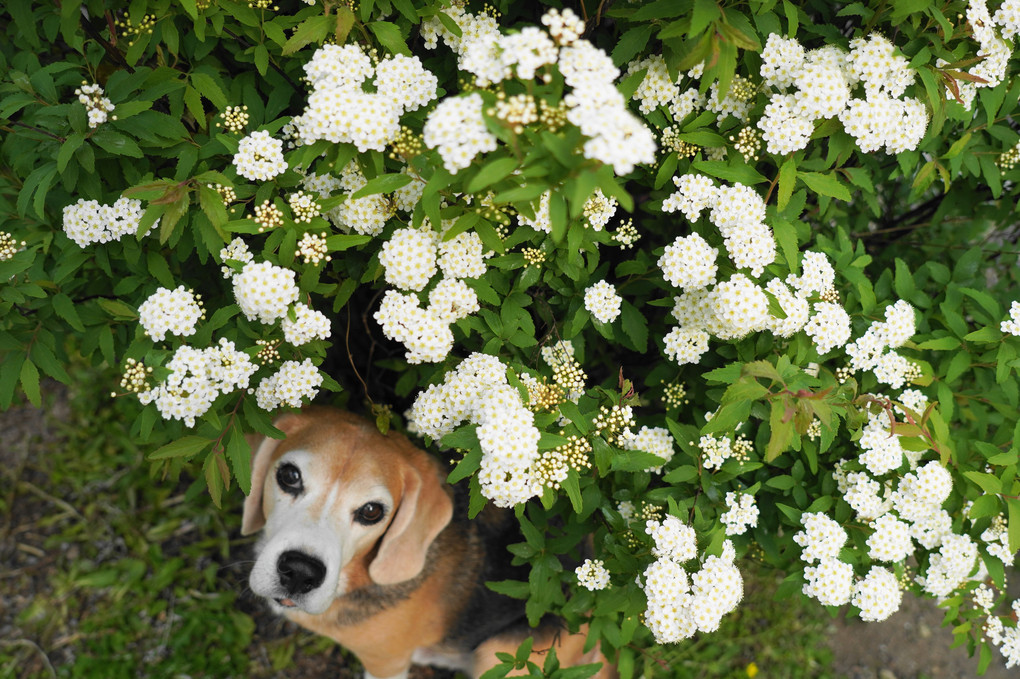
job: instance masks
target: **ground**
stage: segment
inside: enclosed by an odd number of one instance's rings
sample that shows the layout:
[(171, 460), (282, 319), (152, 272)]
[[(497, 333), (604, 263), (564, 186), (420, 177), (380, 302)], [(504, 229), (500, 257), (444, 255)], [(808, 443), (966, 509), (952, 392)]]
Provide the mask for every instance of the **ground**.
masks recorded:
[[(53, 386), (43, 410), (22, 406), (0, 415), (0, 677), (111, 676), (233, 676), (325, 678), (342, 679), (358, 676), (358, 671), (338, 649), (269, 614), (245, 586), (252, 544), (237, 535), (236, 518), (221, 524), (216, 511), (190, 514), (188, 502), (208, 503), (207, 499), (193, 500), (186, 487), (160, 478), (150, 482), (159, 492), (139, 492), (115, 440), (107, 444), (94, 435), (70, 457), (95, 466), (108, 458), (112, 465), (94, 477), (67, 466), (64, 446), (80, 432), (76, 407), (61, 388)], [(884, 623), (848, 622), (839, 617), (822, 626), (832, 652), (832, 668), (812, 667), (799, 676), (857, 679), (946, 679), (976, 676), (976, 662), (963, 648), (951, 649), (952, 633), (941, 626), (942, 614), (931, 602), (908, 598), (900, 612)], [(992, 679), (1018, 676), (995, 657), (986, 676)], [(448, 675), (418, 667), (414, 679), (446, 679)], [(772, 677), (762, 654), (758, 677)], [(193, 675), (171, 669), (177, 666), (200, 668)], [(786, 605), (758, 599), (754, 606)], [(111, 418), (111, 413), (100, 410), (95, 419)], [(804, 636), (811, 645), (822, 636)]]

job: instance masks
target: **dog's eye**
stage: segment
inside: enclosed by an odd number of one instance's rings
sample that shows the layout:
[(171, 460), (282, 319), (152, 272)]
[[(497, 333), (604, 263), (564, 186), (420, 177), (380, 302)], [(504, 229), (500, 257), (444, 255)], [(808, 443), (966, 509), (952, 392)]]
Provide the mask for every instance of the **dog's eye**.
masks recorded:
[(276, 473), (276, 478), (279, 485), (285, 492), (295, 495), (299, 493), (303, 490), (303, 485), (300, 471), (294, 464), (286, 463), (279, 466)]
[(362, 525), (372, 525), (377, 523), (385, 516), (385, 509), (382, 504), (374, 502), (369, 502), (360, 507), (355, 513), (355, 520)]

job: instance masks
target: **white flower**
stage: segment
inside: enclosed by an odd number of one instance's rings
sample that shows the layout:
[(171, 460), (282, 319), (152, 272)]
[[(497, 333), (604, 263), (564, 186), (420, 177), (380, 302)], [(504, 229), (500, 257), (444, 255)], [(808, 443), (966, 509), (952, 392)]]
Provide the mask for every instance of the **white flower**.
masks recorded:
[(95, 128), (108, 120), (108, 115), (115, 108), (110, 99), (106, 97), (103, 88), (98, 84), (90, 84), (83, 80), (82, 86), (74, 90), (79, 102), (86, 106), (89, 128)]
[(651, 428), (643, 426), (636, 435), (628, 429), (621, 436), (619, 442), (620, 447), (626, 450), (635, 450), (650, 453), (662, 459), (662, 464), (651, 467), (647, 470), (657, 473), (661, 472), (665, 464), (671, 460), (674, 454), (673, 437), (667, 429), (659, 427)]
[(847, 535), (844, 529), (835, 521), (824, 514), (818, 512), (802, 514), (801, 520), (805, 529), (793, 535), (793, 540), (804, 549), (801, 558), (809, 563), (820, 560), (837, 557), (847, 539)]
[[(126, 235), (136, 235), (144, 212), (140, 200), (121, 197), (113, 205), (103, 205), (94, 200), (79, 199), (76, 203), (63, 207), (63, 230), (69, 238), (82, 248), (94, 243), (103, 243), (119, 239)], [(143, 235), (148, 234), (153, 228), (157, 228), (160, 220), (158, 219)]]
[(877, 518), (872, 524), (874, 532), (867, 540), (869, 555), (874, 560), (892, 563), (897, 563), (903, 561), (914, 552), (914, 546), (911, 540), (910, 527), (889, 513)]
[(224, 278), (230, 278), (235, 274), (235, 270), (226, 264), (231, 261), (246, 264), (253, 261), (253, 256), (244, 240), (239, 237), (235, 237), (228, 245), (221, 249), (219, 254), (221, 262), (225, 265), (221, 267)]
[(716, 283), (718, 249), (711, 247), (697, 232), (686, 236), (676, 238), (671, 245), (667, 245), (657, 263), (662, 270), (664, 277), (671, 285), (686, 290), (697, 290), (706, 288)]
[(154, 402), (163, 419), (180, 419), (189, 427), (194, 426), (196, 417), (203, 415), (218, 396), (240, 389), (246, 389), (250, 378), (257, 369), (245, 353), (236, 350), (233, 343), (221, 338), (216, 346), (200, 350), (187, 345), (180, 346), (165, 367), (171, 372), (167, 378), (151, 390), (137, 394), (141, 403), (146, 404)]
[(492, 255), (491, 251), (485, 251), (483, 244), (479, 235), (474, 232), (463, 232), (448, 240), (443, 240), (438, 243), (438, 255), (437, 264), (446, 277), (459, 279), (468, 278), (478, 278), (485, 274), (487, 270), (485, 260)]
[(899, 609), (902, 598), (902, 592), (896, 575), (890, 571), (879, 566), (873, 566), (869, 571), (866, 577), (856, 583), (851, 600), (852, 605), (860, 609), (861, 619), (867, 621), (883, 621)]
[(268, 262), (246, 264), (242, 272), (233, 277), (233, 289), (236, 301), (245, 317), (251, 321), (258, 320), (263, 323), (270, 324), (285, 316), (290, 305), (298, 300), (299, 290), (295, 283), (295, 272), (273, 265)]
[(814, 305), (815, 313), (806, 325), (804, 330), (812, 339), (819, 354), (825, 354), (835, 348), (844, 346), (850, 337), (851, 329), (849, 314), (839, 305), (831, 302), (819, 302)]
[(403, 343), (407, 350), (406, 359), (409, 363), (438, 362), (444, 359), (453, 347), (453, 336), (448, 323), (431, 311), (420, 308), (418, 299), (412, 295), (405, 295), (392, 290), (387, 290), (379, 307), (374, 316), (387, 338)]
[(668, 516), (661, 521), (647, 520), (645, 531), (652, 537), (655, 543), (652, 553), (658, 558), (668, 558), (680, 563), (692, 560), (697, 557), (696, 534), (693, 527), (683, 524), (676, 516)]
[(584, 302), (585, 307), (595, 319), (602, 323), (610, 323), (620, 315), (622, 299), (616, 292), (615, 286), (602, 280), (585, 289)]
[(385, 278), (387, 282), (401, 289), (419, 291), (425, 287), (436, 272), (436, 236), (433, 232), (412, 228), (405, 228), (396, 230), (389, 240), (384, 244), (378, 258), (385, 271)]
[(478, 301), (477, 294), (462, 281), (454, 278), (443, 278), (429, 293), (429, 303), (428, 312), (446, 323), (452, 323), (479, 311), (480, 307)]
[(849, 602), (851, 598), (853, 589), (853, 569), (851, 565), (840, 561), (833, 557), (826, 557), (821, 559), (817, 566), (811, 566), (805, 567), (804, 572), (806, 582), (802, 590), (805, 595), (815, 598), (824, 605), (831, 606), (839, 606)]
[(282, 152), (283, 142), (274, 138), (266, 131), (257, 131), (239, 140), (238, 149), (233, 158), (233, 162), (239, 175), (254, 181), (268, 181), (287, 170), (288, 166)]
[(305, 402), (314, 398), (323, 381), (322, 375), (307, 357), (303, 362), (285, 361), (277, 373), (262, 380), (259, 384), (255, 394), (258, 407), (268, 411), (272, 411), (284, 405), (296, 408), (301, 407)]
[(289, 343), (294, 346), (299, 346), (315, 339), (323, 340), (328, 339), (331, 333), (329, 318), (321, 312), (313, 309), (302, 303), (294, 305), (295, 319), (291, 320), (289, 316), (284, 316), (281, 324), (285, 339)]
[(163, 341), (167, 332), (177, 336), (189, 336), (195, 333), (197, 322), (205, 317), (205, 313), (198, 298), (194, 294), (192, 290), (186, 290), (183, 285), (172, 291), (161, 287), (138, 308), (139, 321), (147, 335), (155, 341)]
[(664, 337), (665, 351), (668, 357), (681, 365), (698, 363), (702, 356), (709, 350), (709, 335), (705, 330), (687, 328), (683, 326), (676, 326)]
[(740, 535), (746, 532), (748, 528), (754, 527), (758, 525), (759, 511), (755, 502), (754, 496), (744, 493), (738, 493), (730, 491), (726, 495), (727, 511), (721, 515), (720, 519), (726, 526), (725, 531), (727, 535)]
[(424, 142), (430, 148), (437, 148), (445, 167), (450, 173), (454, 174), (467, 167), (478, 154), (495, 150), (497, 146), (497, 138), (488, 131), (482, 118), (483, 101), (478, 93), (472, 93), (465, 96), (451, 97), (444, 100), (430, 113), (423, 128)]
[(591, 591), (596, 591), (604, 589), (610, 584), (610, 574), (605, 568), (603, 560), (598, 560), (586, 559), (582, 565), (578, 566), (575, 570), (575, 574), (578, 580), (578, 584)]

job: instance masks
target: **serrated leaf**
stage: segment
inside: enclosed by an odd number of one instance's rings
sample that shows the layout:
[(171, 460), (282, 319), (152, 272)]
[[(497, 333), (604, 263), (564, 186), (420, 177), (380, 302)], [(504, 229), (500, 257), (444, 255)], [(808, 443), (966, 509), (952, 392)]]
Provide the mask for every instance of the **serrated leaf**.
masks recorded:
[(321, 43), (332, 30), (336, 29), (336, 15), (330, 14), (314, 15), (296, 26), (291, 36), (281, 50), (282, 56), (288, 56), (296, 52), (310, 43)]
[(213, 443), (210, 439), (203, 437), (193, 435), (189, 435), (165, 445), (148, 455), (148, 459), (152, 460), (174, 458), (182, 458), (191, 457), (197, 454)]
[(36, 408), (40, 408), (42, 405), (40, 386), (40, 375), (37, 367), (31, 360), (27, 360), (21, 365), (20, 376), (20, 381), (23, 391), (28, 399)]
[(813, 191), (818, 194), (835, 198), (840, 200), (847, 201), (851, 200), (851, 194), (845, 185), (832, 173), (798, 172), (798, 177)]
[(63, 172), (76, 150), (81, 146), (84, 141), (84, 135), (79, 133), (75, 133), (68, 136), (60, 148), (57, 159), (57, 168), (58, 172)]
[(200, 94), (211, 102), (216, 109), (223, 110), (226, 108), (228, 101), (222, 89), (213, 77), (206, 73), (200, 72), (193, 72), (190, 77), (193, 86)]
[(247, 496), (251, 494), (252, 490), (251, 468), (252, 454), (251, 448), (235, 419), (227, 438), (226, 455), (230, 462), (234, 477), (243, 493)]
[(66, 293), (58, 293), (52, 297), (51, 301), (54, 311), (74, 329), (79, 332), (85, 332), (85, 327), (76, 308), (74, 303)]
[(412, 56), (397, 25), (390, 22), (382, 21), (375, 21), (366, 24), (379, 42), (390, 54), (399, 54), (407, 56)]
[(409, 175), (402, 173), (390, 173), (377, 176), (370, 180), (360, 189), (351, 195), (351, 199), (357, 199), (376, 194), (390, 193), (409, 184), (413, 180)]
[(467, 193), (477, 193), (510, 175), (518, 166), (518, 161), (514, 158), (507, 157), (493, 160), (485, 164), (479, 171), (468, 183), (466, 189)]

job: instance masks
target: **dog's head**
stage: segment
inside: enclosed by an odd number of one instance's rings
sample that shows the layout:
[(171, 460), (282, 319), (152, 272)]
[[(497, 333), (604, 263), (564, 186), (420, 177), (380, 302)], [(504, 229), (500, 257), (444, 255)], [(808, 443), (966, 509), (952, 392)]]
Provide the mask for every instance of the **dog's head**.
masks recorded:
[(282, 606), (317, 615), (327, 610), (335, 599), (348, 591), (354, 574), (382, 585), (407, 581), (422, 572), (428, 547), (452, 518), (452, 503), (432, 458), (398, 434), (383, 435), (370, 423), (349, 413), (327, 408), (308, 408), (299, 413), (285, 415), (275, 425), (287, 435), (283, 440), (265, 438), (255, 449), (252, 473), (252, 490), (243, 507), (242, 535), (264, 529), (249, 582), (254, 592)]

